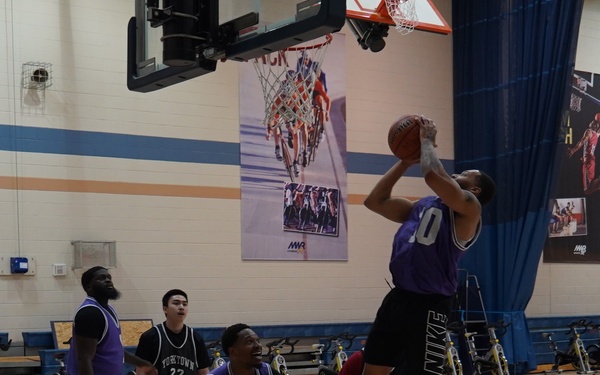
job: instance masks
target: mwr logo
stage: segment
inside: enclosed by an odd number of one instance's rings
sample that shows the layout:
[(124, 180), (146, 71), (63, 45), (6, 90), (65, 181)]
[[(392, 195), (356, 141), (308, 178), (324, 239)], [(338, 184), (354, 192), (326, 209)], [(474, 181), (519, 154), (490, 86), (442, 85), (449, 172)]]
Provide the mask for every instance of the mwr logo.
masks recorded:
[(586, 251), (586, 245), (576, 245), (573, 252), (574, 255), (585, 255)]
[(287, 252), (291, 252), (300, 253), (300, 254), (304, 253), (306, 245), (305, 246), (305, 242), (295, 241), (291, 241), (287, 249)]

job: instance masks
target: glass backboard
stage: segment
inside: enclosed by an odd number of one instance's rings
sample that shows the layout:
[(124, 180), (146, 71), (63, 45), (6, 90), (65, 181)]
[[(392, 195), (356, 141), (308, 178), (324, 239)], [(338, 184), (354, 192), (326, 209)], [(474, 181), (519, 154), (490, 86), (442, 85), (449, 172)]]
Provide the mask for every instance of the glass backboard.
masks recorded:
[(228, 60), (245, 61), (338, 31), (344, 26), (346, 5), (339, 0), (188, 0), (136, 0), (135, 16), (130, 22), (128, 33), (128, 86), (130, 90), (145, 92), (155, 90), (214, 71), (217, 61)]
[[(386, 23), (393, 26), (394, 22), (387, 12), (385, 0), (346, 0), (346, 4), (347, 8), (346, 12), (348, 18), (358, 19), (373, 22), (377, 22)], [(447, 22), (435, 6), (431, 0), (415, 0), (415, 8), (419, 22), (415, 28), (419, 30), (447, 34), (451, 33), (451, 28)]]

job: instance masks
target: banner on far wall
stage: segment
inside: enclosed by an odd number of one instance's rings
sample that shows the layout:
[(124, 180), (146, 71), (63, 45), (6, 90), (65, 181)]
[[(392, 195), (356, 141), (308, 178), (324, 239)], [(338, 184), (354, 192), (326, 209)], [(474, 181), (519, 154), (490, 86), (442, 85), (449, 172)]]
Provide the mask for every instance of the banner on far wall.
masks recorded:
[[(265, 122), (266, 106), (261, 82), (252, 61), (240, 63), (240, 91), (241, 217), (241, 234), (242, 260), (347, 260), (347, 181), (345, 108), (346, 104), (344, 35), (336, 33), (327, 48), (323, 63), (319, 66), (312, 61), (317, 48), (274, 54), (258, 61), (286, 72), (273, 83), (273, 90), (267, 93), (275, 98), (273, 102), (290, 104), (272, 119), (273, 131), (269, 132)], [(296, 100), (304, 94), (303, 88), (298, 92), (298, 78), (311, 75), (317, 77), (330, 102), (330, 110), (328, 116), (321, 112), (324, 120), (323, 134), (312, 133), (314, 121), (299, 122), (295, 116), (300, 112)], [(319, 108), (327, 107), (324, 97), (312, 98), (304, 97), (317, 105), (308, 109), (311, 120), (319, 116)], [(297, 160), (296, 166), (286, 163), (286, 150), (291, 161)], [(259, 68), (269, 73), (269, 66), (263, 65)]]
[(600, 174), (596, 165), (596, 149), (600, 136), (600, 74), (580, 71), (575, 71), (570, 88), (571, 94), (569, 115), (564, 125), (565, 143), (565, 153), (562, 157), (556, 196), (549, 203), (551, 218), (548, 227), (548, 236), (544, 249), (544, 263), (600, 263)]

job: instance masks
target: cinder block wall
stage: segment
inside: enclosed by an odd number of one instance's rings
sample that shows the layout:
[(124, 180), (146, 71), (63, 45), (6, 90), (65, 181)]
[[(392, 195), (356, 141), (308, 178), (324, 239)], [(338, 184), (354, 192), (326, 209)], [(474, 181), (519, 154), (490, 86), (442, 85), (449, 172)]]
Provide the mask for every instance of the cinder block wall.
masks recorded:
[[(50, 321), (70, 319), (85, 295), (79, 283), (81, 270), (72, 271), (73, 241), (117, 241), (117, 268), (110, 271), (123, 296), (115, 305), (122, 318), (151, 318), (158, 322), (163, 319), (160, 299), (166, 290), (177, 287), (189, 292), (191, 312), (187, 322), (193, 326), (224, 326), (241, 321), (251, 324), (279, 324), (371, 321), (388, 287), (385, 281), (391, 241), (396, 226), (366, 211), (361, 201), (378, 179), (376, 175), (350, 173), (348, 180), (349, 261), (345, 262), (242, 262), (240, 251), (240, 161), (230, 162), (239, 155), (239, 65), (235, 62), (219, 63), (216, 72), (166, 89), (141, 95), (126, 89), (126, 24), (134, 12), (133, 1), (110, 0), (101, 2), (48, 0), (43, 2), (9, 1), (0, 10), (1, 28), (8, 32), (0, 38), (0, 127), (3, 145), (0, 149), (0, 257), (26, 256), (36, 258), (35, 276), (0, 276), (1, 330), (18, 342), (21, 331), (50, 330)], [(391, 29), (386, 48), (376, 55), (359, 47), (349, 30), (344, 29), (347, 85), (347, 151), (387, 155), (387, 128), (398, 116), (408, 113), (426, 114), (438, 121), (441, 158), (453, 160), (451, 36), (420, 32), (403, 37)], [(53, 63), (53, 84), (42, 99), (20, 87), (22, 64), (31, 61)], [(197, 142), (198, 146), (219, 144), (223, 153), (208, 156), (200, 162), (171, 160), (182, 140)], [(417, 197), (427, 192), (421, 179), (408, 177), (397, 193)], [(68, 264), (68, 276), (52, 277), (54, 263)], [(447, 1), (435, 1), (448, 20), (452, 9)], [(154, 147), (157, 136), (169, 150)]]

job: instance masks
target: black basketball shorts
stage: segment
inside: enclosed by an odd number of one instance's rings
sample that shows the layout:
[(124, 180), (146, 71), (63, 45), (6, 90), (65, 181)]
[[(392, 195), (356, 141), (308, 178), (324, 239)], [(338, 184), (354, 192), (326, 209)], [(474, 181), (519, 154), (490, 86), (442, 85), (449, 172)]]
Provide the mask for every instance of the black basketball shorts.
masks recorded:
[(410, 292), (394, 288), (385, 297), (379, 309), (366, 343), (364, 351), (365, 362), (374, 365), (387, 366), (396, 368), (395, 374), (417, 375), (422, 374), (430, 375), (442, 373), (445, 350), (445, 329), (450, 311), (452, 297), (437, 295), (427, 295)]

